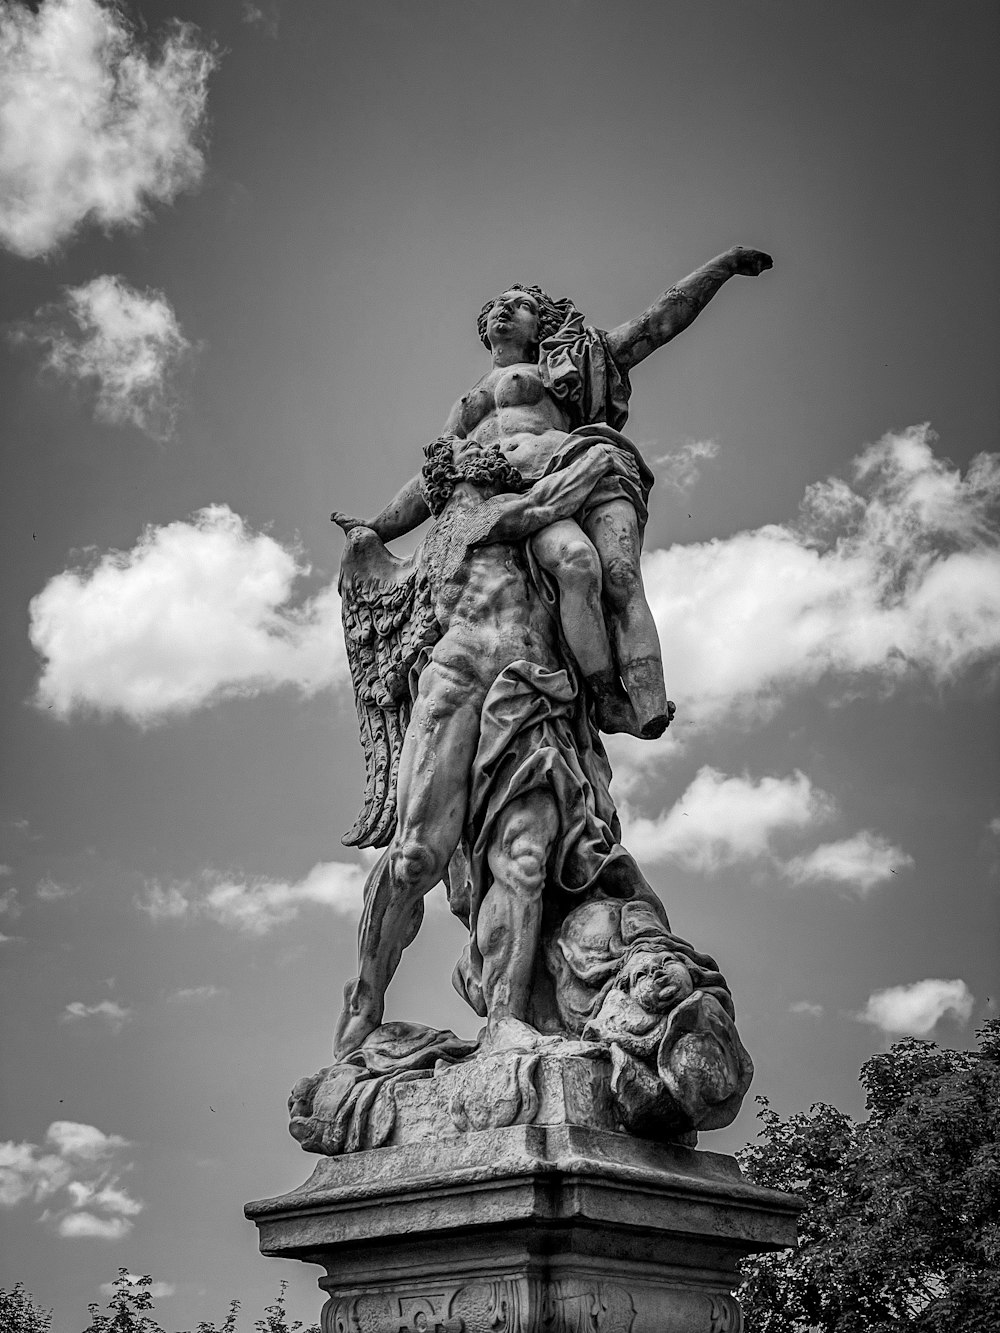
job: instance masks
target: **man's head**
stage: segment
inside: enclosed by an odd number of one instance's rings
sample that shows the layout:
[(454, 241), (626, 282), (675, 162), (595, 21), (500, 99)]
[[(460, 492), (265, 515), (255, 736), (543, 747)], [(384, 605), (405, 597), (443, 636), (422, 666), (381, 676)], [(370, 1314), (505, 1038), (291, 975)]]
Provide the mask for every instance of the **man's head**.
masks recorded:
[(440, 437), (425, 447), (425, 463), (421, 473), (423, 495), (433, 516), (438, 516), (446, 506), (456, 486), (462, 481), (489, 493), (518, 492), (525, 489), (526, 484), (521, 474), (503, 455), (498, 444), (484, 450), (474, 439), (464, 440), (449, 434)]
[(532, 347), (556, 332), (574, 308), (568, 299), (555, 300), (539, 287), (514, 283), (509, 289), (483, 306), (477, 324), (479, 335), (485, 346), (490, 350), (498, 336), (509, 338), (513, 335), (521, 337)]

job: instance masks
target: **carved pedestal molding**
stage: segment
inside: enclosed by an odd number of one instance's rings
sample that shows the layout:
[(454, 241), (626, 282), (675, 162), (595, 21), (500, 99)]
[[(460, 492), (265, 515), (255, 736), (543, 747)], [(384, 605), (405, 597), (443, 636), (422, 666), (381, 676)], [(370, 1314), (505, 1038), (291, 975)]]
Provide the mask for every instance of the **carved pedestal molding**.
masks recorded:
[(323, 1265), (320, 1287), (329, 1295), (323, 1311), (323, 1333), (739, 1333), (743, 1319), (732, 1293), (741, 1256), (793, 1244), (798, 1203), (788, 1196), (749, 1185), (732, 1158), (644, 1141), (617, 1132), (565, 1125), (520, 1125), (467, 1132), (459, 1140), (385, 1147), (320, 1161), (308, 1183), (287, 1195), (250, 1204), (245, 1211), (259, 1228), (261, 1252)]

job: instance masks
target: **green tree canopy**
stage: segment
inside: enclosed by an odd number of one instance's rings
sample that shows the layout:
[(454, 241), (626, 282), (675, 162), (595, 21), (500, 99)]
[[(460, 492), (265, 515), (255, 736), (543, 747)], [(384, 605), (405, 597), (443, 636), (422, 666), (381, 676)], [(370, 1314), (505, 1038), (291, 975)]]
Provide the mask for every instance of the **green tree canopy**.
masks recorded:
[(978, 1050), (956, 1051), (909, 1037), (865, 1062), (860, 1077), (867, 1094), (868, 1119), (859, 1123), (824, 1103), (782, 1121), (762, 1097), (758, 1141), (738, 1154), (745, 1174), (756, 1183), (796, 1194), (805, 1202), (796, 1250), (746, 1260), (741, 1295), (749, 1333), (982, 1333), (995, 1331), (1000, 1313), (1000, 1020), (991, 1020), (980, 1030)]

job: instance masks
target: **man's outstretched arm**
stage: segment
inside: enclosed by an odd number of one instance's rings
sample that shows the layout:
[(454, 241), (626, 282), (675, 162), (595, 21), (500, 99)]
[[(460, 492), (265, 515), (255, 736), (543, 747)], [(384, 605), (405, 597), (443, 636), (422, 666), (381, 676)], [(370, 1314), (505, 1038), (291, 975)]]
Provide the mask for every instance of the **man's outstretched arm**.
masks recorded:
[[(431, 516), (423, 494), (421, 477), (419, 473), (405, 484), (379, 514), (367, 520), (335, 511), (330, 518), (346, 532), (359, 525), (370, 528), (385, 542), (404, 535), (419, 526)], [(462, 399), (453, 406), (445, 425), (443, 433), (465, 437), (465, 430), (461, 423)]]
[(622, 369), (630, 369), (689, 326), (728, 279), (736, 275), (757, 276), (772, 266), (772, 258), (764, 252), (737, 246), (716, 257), (662, 294), (643, 314), (609, 332), (607, 338), (612, 357)]
[(331, 520), (336, 523), (347, 533), (357, 527), (368, 527), (375, 531), (383, 542), (401, 536), (417, 527), (429, 517), (430, 513), (423, 495), (419, 474), (405, 484), (384, 509), (375, 517), (368, 519), (347, 515), (336, 511), (331, 514)]

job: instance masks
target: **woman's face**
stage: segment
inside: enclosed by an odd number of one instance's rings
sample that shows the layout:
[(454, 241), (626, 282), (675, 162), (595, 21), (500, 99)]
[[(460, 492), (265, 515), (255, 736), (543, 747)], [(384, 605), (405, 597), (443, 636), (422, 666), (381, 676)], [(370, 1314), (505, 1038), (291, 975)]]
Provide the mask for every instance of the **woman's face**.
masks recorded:
[(487, 318), (486, 328), (488, 340), (495, 347), (498, 342), (513, 343), (526, 347), (537, 343), (539, 330), (539, 304), (529, 293), (515, 289), (510, 289), (495, 300)]

